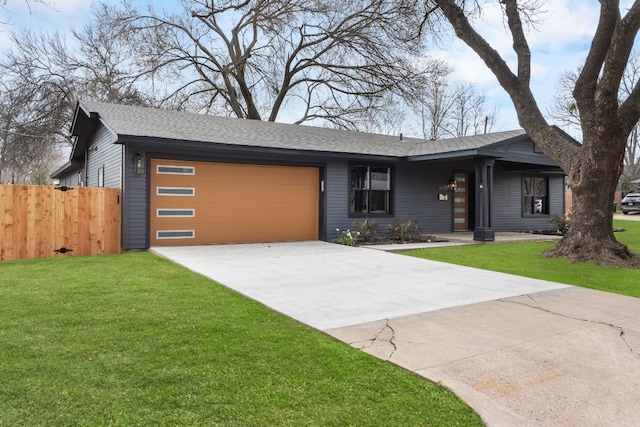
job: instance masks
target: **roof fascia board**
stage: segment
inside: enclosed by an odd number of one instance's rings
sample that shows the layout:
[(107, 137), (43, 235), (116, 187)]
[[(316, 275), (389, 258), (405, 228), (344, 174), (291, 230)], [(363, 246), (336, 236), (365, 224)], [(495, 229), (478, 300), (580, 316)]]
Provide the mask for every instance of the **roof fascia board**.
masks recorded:
[(583, 145), (577, 140), (556, 125), (551, 126), (556, 130), (559, 134), (570, 142), (579, 147)]
[(545, 156), (536, 157), (524, 155), (516, 155), (518, 154), (507, 157), (503, 157), (499, 159), (504, 162), (513, 163), (521, 163), (526, 164), (539, 165), (550, 166), (559, 168), (559, 166), (549, 158)]
[[(81, 161), (83, 160), (90, 141), (95, 132), (99, 121), (104, 124), (98, 113), (89, 111), (78, 101), (71, 130), (71, 135), (77, 137), (71, 150), (70, 159), (73, 162)], [(117, 140), (117, 135), (111, 130), (114, 135), (114, 139)], [(83, 114), (80, 114), (81, 110)]]
[[(77, 136), (77, 133), (76, 129), (78, 125), (80, 118), (80, 112), (82, 111), (86, 113), (79, 102), (77, 102), (72, 123), (70, 129), (70, 136)], [(71, 162), (75, 157), (77, 151), (78, 139), (77, 137), (73, 142), (73, 144), (69, 158)]]
[(494, 150), (498, 148), (518, 142), (526, 140), (530, 140), (533, 142), (530, 138), (528, 134), (524, 133), (524, 134), (519, 135), (509, 138), (495, 142), (479, 148), (479, 150)]
[(360, 153), (349, 153), (326, 151), (299, 150), (283, 148), (239, 145), (181, 140), (166, 139), (151, 137), (143, 137), (127, 135), (120, 135), (116, 143), (123, 144), (133, 144), (146, 146), (150, 149), (164, 148), (201, 149), (205, 146), (209, 152), (241, 153), (246, 154), (252, 153), (261, 154), (292, 155), (300, 155), (318, 157), (326, 157), (352, 159), (360, 159), (358, 158), (387, 162), (397, 162), (403, 160), (405, 157), (399, 157)]
[(76, 161), (69, 161), (59, 168), (53, 172), (50, 176), (52, 179), (56, 179), (65, 174), (69, 171), (72, 170), (80, 169), (81, 165)]
[(466, 157), (473, 157), (478, 155), (478, 149), (472, 149), (468, 150), (458, 151), (437, 153), (413, 156), (409, 156), (404, 159), (410, 162), (415, 162), (433, 160), (442, 160), (459, 158)]

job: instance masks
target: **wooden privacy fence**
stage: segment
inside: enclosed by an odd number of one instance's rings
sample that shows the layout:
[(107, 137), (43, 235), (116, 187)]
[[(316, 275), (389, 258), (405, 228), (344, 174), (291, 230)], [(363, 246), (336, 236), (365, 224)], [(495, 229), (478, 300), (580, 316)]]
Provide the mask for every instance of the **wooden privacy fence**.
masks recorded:
[(68, 255), (92, 255), (120, 253), (120, 193), (119, 189), (83, 187), (25, 186), (21, 185), (0, 185), (0, 261)]

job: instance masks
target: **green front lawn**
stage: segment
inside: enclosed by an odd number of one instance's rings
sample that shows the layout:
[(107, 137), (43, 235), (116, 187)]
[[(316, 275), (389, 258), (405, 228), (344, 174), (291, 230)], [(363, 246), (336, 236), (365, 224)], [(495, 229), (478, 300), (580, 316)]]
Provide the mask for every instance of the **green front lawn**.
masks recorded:
[[(554, 243), (544, 243), (522, 242), (520, 243), (497, 243), (477, 245), (437, 248), (405, 252), (406, 255), (427, 259), (497, 271), (611, 292), (637, 297), (640, 297), (640, 270), (597, 266), (592, 263), (581, 263), (573, 264), (564, 259), (543, 258), (540, 254)], [(615, 233), (618, 240), (628, 245), (633, 251), (640, 252), (640, 221), (614, 221), (614, 226), (626, 229), (626, 231)]]
[(272, 311), (209, 280), (146, 252), (112, 256), (53, 258), (0, 264), (0, 426), (323, 426), (460, 426), (483, 425), (477, 416), (454, 395), (406, 371), (357, 350)]

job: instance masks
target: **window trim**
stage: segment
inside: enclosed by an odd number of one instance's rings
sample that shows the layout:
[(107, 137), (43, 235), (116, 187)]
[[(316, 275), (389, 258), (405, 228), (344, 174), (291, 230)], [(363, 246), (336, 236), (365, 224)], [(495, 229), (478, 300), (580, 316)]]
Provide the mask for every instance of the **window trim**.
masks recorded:
[[(388, 163), (364, 162), (348, 162), (347, 199), (347, 212), (349, 218), (363, 218), (367, 217), (386, 218), (393, 218), (395, 210), (395, 170), (393, 165)], [(372, 168), (387, 168), (389, 175), (389, 190), (382, 190), (384, 191), (388, 191), (389, 198), (388, 205), (388, 212), (381, 213), (371, 212), (361, 213), (363, 212), (351, 212), (351, 192), (354, 190), (351, 185), (352, 179), (352, 169), (358, 166)], [(367, 189), (369, 203), (370, 201), (370, 197), (372, 189)]]
[[(550, 200), (550, 178), (548, 175), (528, 174), (522, 174), (521, 178), (520, 201), (521, 210), (521, 214), (523, 218), (527, 218), (546, 217), (550, 216), (550, 208), (549, 204)], [(531, 197), (536, 198), (535, 189), (535, 184), (532, 186), (534, 190), (533, 194), (527, 195), (524, 191), (524, 182), (526, 178), (540, 179), (544, 179), (546, 183), (546, 205), (543, 205), (543, 212), (538, 213), (534, 212), (530, 213), (526, 213), (524, 209), (524, 197)]]
[(103, 187), (105, 186), (104, 179), (105, 175), (104, 170), (104, 165), (99, 168), (98, 167), (97, 176), (97, 186), (99, 187)]

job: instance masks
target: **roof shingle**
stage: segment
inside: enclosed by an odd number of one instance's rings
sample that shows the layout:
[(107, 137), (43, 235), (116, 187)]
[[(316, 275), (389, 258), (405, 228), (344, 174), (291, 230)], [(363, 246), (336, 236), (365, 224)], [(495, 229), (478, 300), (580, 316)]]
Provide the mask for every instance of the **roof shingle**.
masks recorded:
[(97, 113), (119, 137), (134, 136), (214, 143), (252, 147), (261, 147), (283, 149), (402, 157), (452, 152), (479, 148), (525, 134), (523, 130), (510, 131), (433, 141), (421, 139), (362, 133), (336, 129), (213, 116), (193, 113), (97, 102), (81, 101), (80, 106), (84, 111)]

